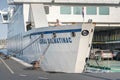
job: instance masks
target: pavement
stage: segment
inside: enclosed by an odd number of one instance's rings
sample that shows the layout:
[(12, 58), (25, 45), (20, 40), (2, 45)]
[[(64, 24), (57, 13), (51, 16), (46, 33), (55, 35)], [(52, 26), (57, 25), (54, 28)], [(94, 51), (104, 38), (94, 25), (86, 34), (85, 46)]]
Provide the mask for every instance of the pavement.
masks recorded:
[(2, 55), (0, 58), (0, 80), (120, 80), (120, 73), (115, 72), (117, 73), (53, 73), (45, 72), (39, 69), (40, 70), (34, 70), (30, 67), (31, 66), (27, 67), (24, 65), (20, 63), (21, 62), (14, 59), (4, 59), (4, 58)]

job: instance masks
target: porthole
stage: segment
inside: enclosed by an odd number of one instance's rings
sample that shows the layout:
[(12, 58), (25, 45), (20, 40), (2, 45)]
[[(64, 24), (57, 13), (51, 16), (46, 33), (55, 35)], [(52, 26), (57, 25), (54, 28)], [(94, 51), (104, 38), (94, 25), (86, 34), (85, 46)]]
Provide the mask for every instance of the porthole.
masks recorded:
[(89, 32), (88, 30), (84, 30), (80, 33), (84, 36), (86, 36), (90, 33)]

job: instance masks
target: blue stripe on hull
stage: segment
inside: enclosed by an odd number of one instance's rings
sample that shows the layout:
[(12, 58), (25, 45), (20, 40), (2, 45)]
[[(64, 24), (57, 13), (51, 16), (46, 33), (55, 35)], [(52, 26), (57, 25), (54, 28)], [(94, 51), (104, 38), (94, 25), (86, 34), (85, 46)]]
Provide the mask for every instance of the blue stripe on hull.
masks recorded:
[(81, 32), (81, 28), (79, 29), (75, 29), (63, 30), (58, 30), (48, 31), (36, 32), (35, 32), (22, 36), (25, 37), (33, 35), (46, 34), (58, 33), (62, 33), (75, 32)]
[(47, 34), (58, 33), (62, 33), (75, 32), (80, 32), (82, 30), (80, 29), (72, 29), (68, 30), (58, 30), (48, 31), (38, 32), (29, 34), (32, 35), (37, 35), (42, 33), (43, 34)]

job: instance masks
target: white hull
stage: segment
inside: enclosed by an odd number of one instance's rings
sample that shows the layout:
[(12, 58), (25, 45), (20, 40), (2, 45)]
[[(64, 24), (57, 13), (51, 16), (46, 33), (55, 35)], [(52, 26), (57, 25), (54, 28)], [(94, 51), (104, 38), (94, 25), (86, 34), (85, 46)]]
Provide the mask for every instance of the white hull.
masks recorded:
[[(14, 52), (10, 54), (13, 55), (13, 54), (27, 62), (30, 63), (33, 61), (37, 61), (40, 60), (40, 66), (43, 70), (48, 71), (62, 72), (73, 73), (79, 73), (83, 72), (85, 64), (85, 59), (88, 57), (91, 43), (93, 34), (94, 26), (93, 28), (92, 24), (83, 24), (83, 28), (82, 25), (66, 26), (56, 27), (42, 28), (36, 29), (27, 33), (23, 34), (16, 39), (20, 39), (18, 40), (12, 40), (15, 42), (10, 42), (14, 44), (13, 48), (12, 46), (8, 48), (9, 50), (13, 49), (17, 50)], [(90, 33), (86, 36), (83, 36), (80, 32), (84, 30), (88, 30), (89, 32)], [(76, 33), (74, 34), (76, 35), (72, 37), (72, 32)], [(53, 33), (55, 33), (56, 37), (54, 39), (53, 36), (54, 36)], [(23, 47), (20, 49), (21, 45)], [(42, 33), (43, 39), (41, 36)], [(24, 47), (29, 46), (26, 48)], [(20, 45), (17, 45), (18, 44)], [(29, 45), (30, 44), (32, 45)], [(25, 50), (22, 50), (23, 49)]]
[(31, 4), (33, 3), (29, 4), (17, 5), (15, 10), (14, 8), (10, 10), (6, 13), (2, 13), (5, 15), (9, 14), (8, 15), (10, 16), (8, 20), (10, 21), (7, 21), (5, 17), (4, 20), (8, 22), (8, 42), (7, 47), (9, 56), (10, 55), (15, 55), (16, 57), (21, 59), (29, 63), (33, 62), (34, 61), (40, 61), (40, 67), (45, 71), (59, 72), (74, 73), (80, 73), (84, 71), (84, 67), (86, 64), (86, 58), (88, 58), (92, 40), (94, 29), (94, 27), (92, 23), (88, 23), (69, 25), (69, 24), (64, 26), (50, 27), (47, 26), (49, 25), (48, 23), (43, 4)]

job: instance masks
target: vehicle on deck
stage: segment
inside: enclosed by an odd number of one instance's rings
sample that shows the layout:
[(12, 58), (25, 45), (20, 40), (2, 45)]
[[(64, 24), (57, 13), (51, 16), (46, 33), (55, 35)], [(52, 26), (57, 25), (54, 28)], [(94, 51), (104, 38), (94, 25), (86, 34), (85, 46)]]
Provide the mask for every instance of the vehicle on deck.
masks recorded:
[(119, 57), (120, 53), (120, 50), (114, 50), (112, 51), (113, 55), (113, 59), (117, 60), (120, 59), (120, 55)]
[(96, 49), (91, 49), (90, 52), (90, 56), (89, 57), (90, 59), (94, 59), (95, 57), (95, 52), (101, 50), (98, 48), (94, 48)]
[(104, 59), (102, 60), (107, 59), (113, 59), (113, 55), (111, 51), (109, 50), (98, 50), (100, 51), (96, 51), (95, 54), (95, 59)]

